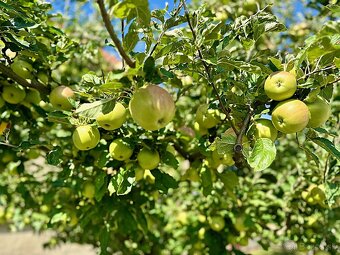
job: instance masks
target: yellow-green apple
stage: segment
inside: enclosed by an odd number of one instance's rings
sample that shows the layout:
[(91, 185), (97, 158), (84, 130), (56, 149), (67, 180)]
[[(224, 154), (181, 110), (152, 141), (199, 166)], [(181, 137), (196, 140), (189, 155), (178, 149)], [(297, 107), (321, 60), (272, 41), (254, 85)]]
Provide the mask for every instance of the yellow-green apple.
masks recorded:
[(310, 113), (308, 108), (306, 104), (299, 100), (295, 99), (290, 99), (279, 103), (274, 109), (272, 113), (272, 122), (275, 128), (279, 131), (286, 134), (295, 133), (300, 131), (304, 129), (307, 125), (309, 121), (310, 117)]
[(54, 107), (58, 109), (68, 111), (66, 110), (71, 110), (73, 107), (69, 100), (70, 99), (74, 98), (74, 92), (70, 87), (64, 86), (58, 86), (51, 91), (49, 98), (50, 98), (50, 102), (53, 106)]
[(323, 98), (321, 96), (317, 96), (314, 102), (306, 102), (306, 104), (310, 112), (311, 116), (308, 125), (307, 123), (307, 127), (311, 127), (314, 128), (322, 126), (328, 119), (330, 117), (331, 113), (331, 107), (329, 103)]
[(137, 158), (137, 160), (141, 168), (151, 170), (158, 166), (160, 162), (160, 157), (158, 151), (154, 150), (151, 150), (145, 147), (138, 153)]
[(47, 83), (48, 85), (49, 78), (47, 74), (43, 72), (39, 72), (38, 75), (38, 80), (42, 83), (46, 85)]
[(273, 142), (276, 140), (278, 133), (277, 129), (275, 128), (270, 120), (266, 119), (259, 119), (255, 121), (254, 128), (254, 134), (256, 138), (268, 138), (272, 140)]
[(33, 68), (31, 64), (23, 60), (17, 59), (15, 59), (13, 63), (11, 65), (12, 70), (18, 75), (23, 78), (27, 79), (31, 79), (32, 78), (32, 74)]
[(208, 129), (203, 127), (197, 122), (194, 123), (194, 128), (195, 132), (199, 134), (200, 136), (204, 136), (204, 135), (208, 134)]
[(118, 138), (111, 143), (109, 147), (109, 152), (112, 157), (113, 158), (119, 161), (123, 161), (127, 160), (132, 156), (133, 152), (133, 150), (127, 142), (120, 138)]
[(199, 106), (196, 112), (196, 122), (203, 128), (207, 128), (205, 129), (211, 128), (215, 126), (220, 122), (220, 118), (219, 111), (216, 109), (209, 109), (209, 106), (206, 104), (204, 104)]
[(90, 125), (84, 125), (82, 126), (78, 126), (75, 131), (74, 131), (72, 136), (73, 142), (76, 148), (80, 150), (88, 150), (92, 149), (98, 145), (100, 138), (100, 134), (97, 128)]
[(147, 130), (157, 130), (166, 126), (173, 118), (175, 114), (175, 106), (174, 101), (171, 95), (164, 89), (158, 86), (154, 85), (148, 85), (137, 90), (133, 95), (130, 101), (129, 105), (129, 109), (132, 117), (135, 122), (143, 128)]
[(221, 216), (211, 216), (213, 217), (209, 217), (208, 220), (210, 226), (212, 230), (219, 232), (220, 231), (225, 227), (225, 221), (223, 217)]
[(112, 130), (120, 128), (126, 120), (126, 110), (124, 106), (121, 103), (117, 102), (113, 110), (110, 112), (106, 114), (100, 113), (96, 119), (98, 123), (98, 125), (106, 130)]
[(40, 103), (41, 99), (39, 91), (35, 89), (31, 88), (27, 90), (25, 100), (27, 103), (31, 103), (37, 105)]
[(2, 98), (7, 102), (11, 104), (17, 104), (23, 101), (26, 95), (25, 89), (22, 87), (18, 85), (8, 85), (10, 86), (5, 86), (3, 87)]
[(289, 98), (295, 94), (297, 88), (297, 84), (296, 77), (292, 74), (288, 72), (284, 71), (279, 71), (273, 73), (269, 75), (265, 82), (264, 89), (267, 96), (272, 99), (277, 101), (281, 101)]
[(135, 169), (135, 181), (139, 181), (143, 179), (144, 178), (145, 170), (146, 169), (144, 169), (139, 166), (138, 165)]
[(84, 183), (82, 191), (82, 195), (85, 197), (90, 199), (94, 198), (95, 194), (95, 186), (92, 182), (88, 181)]

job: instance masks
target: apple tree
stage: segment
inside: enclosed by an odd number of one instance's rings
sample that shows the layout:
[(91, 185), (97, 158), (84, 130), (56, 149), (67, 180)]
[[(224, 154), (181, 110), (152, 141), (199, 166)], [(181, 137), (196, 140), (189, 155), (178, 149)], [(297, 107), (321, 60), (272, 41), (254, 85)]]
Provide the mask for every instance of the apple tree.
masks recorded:
[(338, 1), (305, 0), (302, 4), (305, 10), (300, 16), (294, 15), (295, 1), (174, 0), (171, 8), (167, 5), (162, 9), (153, 9), (147, 0), (127, 0), (65, 1), (63, 14), (52, 11), (52, 4), (42, 1), (4, 0), (0, 5), (0, 222), (15, 231), (28, 226), (39, 232), (52, 229), (55, 235), (45, 246), (52, 247), (64, 242), (90, 243), (104, 254), (244, 254), (249, 241), (256, 241), (264, 250), (275, 244), (292, 244), (295, 251), (325, 251), (335, 255), (340, 246), (339, 223), (340, 190), (339, 181), (339, 102), (340, 30)]

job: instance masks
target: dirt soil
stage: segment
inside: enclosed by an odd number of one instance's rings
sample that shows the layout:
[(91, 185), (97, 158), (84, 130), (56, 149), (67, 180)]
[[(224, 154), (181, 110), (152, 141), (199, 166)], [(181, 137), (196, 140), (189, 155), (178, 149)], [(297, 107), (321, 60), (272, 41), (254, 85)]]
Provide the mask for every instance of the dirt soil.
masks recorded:
[(96, 251), (92, 247), (88, 245), (70, 244), (65, 244), (55, 249), (44, 249), (43, 244), (48, 241), (52, 234), (50, 231), (40, 235), (36, 234), (29, 230), (18, 232), (9, 232), (6, 230), (0, 228), (0, 255), (28, 255), (26, 254), (34, 255), (91, 255), (95, 255)]

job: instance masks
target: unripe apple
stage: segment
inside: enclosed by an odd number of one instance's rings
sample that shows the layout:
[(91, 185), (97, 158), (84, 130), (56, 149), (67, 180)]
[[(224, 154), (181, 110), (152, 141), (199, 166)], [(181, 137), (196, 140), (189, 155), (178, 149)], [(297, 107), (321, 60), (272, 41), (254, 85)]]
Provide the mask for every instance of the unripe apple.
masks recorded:
[(18, 85), (8, 85), (10, 86), (5, 86), (3, 87), (2, 98), (7, 102), (11, 104), (17, 104), (23, 101), (26, 95), (25, 89), (22, 87)]
[(199, 106), (196, 112), (196, 122), (203, 128), (209, 129), (217, 125), (220, 121), (219, 111), (216, 109), (209, 109), (209, 106), (206, 104), (204, 104)]
[(297, 88), (297, 84), (296, 77), (292, 74), (288, 72), (283, 71), (279, 71), (273, 73), (266, 79), (264, 87), (265, 92), (269, 98), (274, 99), (272, 100), (281, 101), (287, 99), (294, 95), (294, 92), (295, 94)]
[(307, 102), (306, 104), (308, 108), (311, 115), (309, 122), (306, 127), (316, 128), (321, 126), (327, 121), (331, 114), (331, 107), (329, 103), (323, 98), (321, 96), (317, 96), (316, 100), (313, 102), (309, 103)]
[(26, 102), (31, 103), (37, 105), (40, 103), (41, 99), (39, 91), (35, 89), (31, 88), (27, 90), (25, 100)]
[(112, 130), (120, 128), (126, 120), (126, 110), (124, 106), (121, 103), (117, 102), (113, 110), (110, 112), (106, 114), (101, 113), (96, 119), (100, 127), (104, 128), (106, 130)]
[(147, 130), (157, 130), (166, 126), (173, 118), (175, 114), (175, 105), (172, 96), (164, 89), (158, 86), (154, 85), (148, 85), (137, 90), (133, 95), (130, 101), (129, 105), (129, 109), (132, 117), (135, 122), (143, 128)]
[(125, 140), (119, 138), (119, 139), (114, 140), (110, 145), (109, 148), (109, 152), (111, 156), (115, 159), (119, 161), (123, 161), (127, 160), (131, 157), (133, 153), (133, 149), (129, 146), (129, 144), (124, 141)]
[(194, 128), (195, 132), (199, 134), (200, 136), (204, 136), (204, 135), (208, 134), (208, 129), (203, 127), (197, 122), (194, 123)]
[(90, 199), (94, 198), (95, 194), (95, 186), (92, 182), (88, 181), (84, 183), (82, 193), (83, 196)]
[(47, 74), (43, 72), (39, 72), (38, 75), (38, 80), (42, 83), (46, 85), (47, 83), (48, 85), (49, 78)]
[(279, 131), (286, 134), (295, 133), (300, 131), (304, 129), (307, 125), (309, 121), (310, 117), (310, 113), (306, 104), (299, 100), (295, 99), (290, 99), (279, 103), (274, 109), (272, 113), (272, 122), (275, 128)]
[(76, 128), (76, 130), (74, 131), (72, 136), (73, 142), (76, 148), (80, 150), (89, 150), (95, 147), (96, 147), (99, 142), (100, 138), (100, 134), (97, 128), (89, 125), (84, 125)]
[(28, 63), (25, 61), (19, 59), (15, 59), (13, 63), (11, 65), (12, 70), (18, 75), (23, 78), (26, 79), (30, 79), (32, 78), (32, 74), (30, 73), (34, 70), (33, 69), (32, 65)]
[(254, 126), (255, 132), (254, 134), (256, 138), (268, 138), (272, 140), (273, 142), (276, 140), (278, 132), (276, 128), (275, 128), (270, 120), (266, 119), (257, 119)]
[(139, 166), (138, 165), (135, 169), (135, 181), (139, 181), (143, 179), (144, 178), (145, 170), (146, 169), (144, 169)]
[(137, 160), (141, 168), (151, 170), (153, 169), (157, 167), (159, 167), (158, 166), (160, 162), (160, 157), (158, 151), (154, 150), (154, 151), (147, 149), (149, 148), (144, 147), (138, 154), (137, 156)]
[(58, 86), (51, 91), (49, 98), (50, 98), (50, 102), (53, 106), (54, 107), (58, 109), (68, 111), (66, 110), (71, 110), (73, 107), (69, 100), (69, 99), (74, 98), (74, 91), (70, 88), (66, 86)]
[(225, 222), (223, 217), (221, 216), (213, 216), (208, 219), (209, 224), (212, 230), (216, 231), (217, 232), (221, 231), (225, 226)]

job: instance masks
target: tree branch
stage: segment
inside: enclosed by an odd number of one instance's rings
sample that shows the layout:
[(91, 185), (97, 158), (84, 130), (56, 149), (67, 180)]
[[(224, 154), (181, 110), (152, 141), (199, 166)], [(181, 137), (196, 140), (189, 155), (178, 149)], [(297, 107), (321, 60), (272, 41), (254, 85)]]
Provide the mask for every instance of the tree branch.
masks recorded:
[(235, 164), (237, 167), (241, 166), (243, 161), (243, 157), (242, 150), (243, 150), (242, 139), (249, 125), (250, 120), (254, 112), (254, 108), (256, 107), (256, 102), (255, 105), (253, 108), (250, 106), (249, 105), (249, 110), (246, 117), (243, 122), (241, 129), (238, 135), (237, 136), (236, 142), (234, 146), (234, 158)]
[(25, 87), (28, 87), (36, 89), (47, 94), (49, 93), (49, 89), (44, 85), (41, 83), (37, 81), (33, 81), (32, 79), (31, 83), (14, 72), (8, 67), (1, 63), (0, 64), (0, 72), (5, 76), (8, 78), (9, 78), (21, 85)]
[(102, 17), (106, 28), (118, 51), (121, 56), (129, 66), (133, 68), (135, 67), (135, 63), (127, 54), (124, 50), (119, 39), (118, 38), (114, 30), (109, 16), (105, 8), (105, 6), (103, 0), (97, 0), (97, 2), (99, 6), (101, 14)]
[[(148, 57), (152, 56), (152, 55), (156, 49), (160, 42), (167, 29), (164, 29), (159, 36), (156, 43), (155, 44), (148, 55)], [(177, 16), (183, 6), (183, 2), (180, 2), (179, 5), (172, 16), (174, 17)]]
[(298, 81), (302, 79), (304, 79), (309, 76), (316, 73), (324, 71), (331, 69), (332, 69), (336, 66), (332, 65), (330, 66), (328, 66), (324, 68), (317, 70), (311, 71), (313, 72), (308, 73), (301, 77), (296, 81)]
[[(231, 118), (230, 113), (230, 109), (227, 109), (224, 104), (215, 85), (212, 81), (209, 65), (205, 62), (201, 49), (198, 46), (197, 52), (198, 50), (199, 57), (204, 67), (208, 77), (208, 83), (213, 89), (219, 102), (223, 112), (226, 116), (227, 119), (236, 135), (240, 134), (239, 133), (236, 127), (232, 121)], [(183, 4), (185, 11), (185, 15), (189, 26), (193, 36), (194, 45), (195, 45), (196, 37), (197, 37), (194, 29), (191, 23), (189, 13), (186, 5), (185, 0), (181, 0)]]

